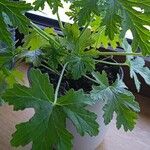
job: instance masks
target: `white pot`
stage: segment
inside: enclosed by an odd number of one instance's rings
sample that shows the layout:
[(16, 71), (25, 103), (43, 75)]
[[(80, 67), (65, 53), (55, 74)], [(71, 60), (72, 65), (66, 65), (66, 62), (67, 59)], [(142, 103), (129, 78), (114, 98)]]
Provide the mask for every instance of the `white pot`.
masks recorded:
[(80, 133), (77, 133), (76, 129), (73, 125), (71, 121), (68, 121), (67, 123), (67, 127), (69, 131), (73, 134), (74, 138), (73, 146), (73, 150), (96, 150), (103, 140), (106, 132), (107, 131), (107, 127), (104, 123), (103, 116), (103, 112), (102, 108), (104, 104), (103, 104), (99, 102), (100, 103), (98, 103), (93, 106), (89, 108), (88, 109), (93, 112), (97, 114), (98, 118), (97, 116), (97, 122), (98, 122), (100, 127), (99, 130), (100, 131), (98, 135), (93, 137), (91, 137), (88, 135), (83, 136), (83, 137), (78, 134)]

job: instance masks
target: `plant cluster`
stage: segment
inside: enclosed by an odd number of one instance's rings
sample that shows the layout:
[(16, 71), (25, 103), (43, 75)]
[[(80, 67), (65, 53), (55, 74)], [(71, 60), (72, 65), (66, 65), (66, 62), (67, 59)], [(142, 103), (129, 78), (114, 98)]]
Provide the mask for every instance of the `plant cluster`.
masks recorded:
[[(32, 142), (32, 150), (49, 150), (55, 147), (59, 150), (68, 150), (72, 149), (72, 145), (73, 135), (66, 129), (66, 120), (70, 119), (81, 136), (88, 134), (95, 137), (99, 132), (100, 128), (96, 121), (97, 115), (87, 109), (87, 105), (93, 105), (102, 100), (105, 104), (103, 108), (104, 114), (103, 116), (105, 124), (109, 124), (112, 119), (114, 114), (116, 115), (116, 125), (118, 129), (123, 127), (125, 131), (132, 130), (135, 125), (138, 113), (140, 109), (138, 104), (135, 99), (134, 95), (129, 91), (123, 80), (119, 75), (114, 83), (109, 84), (107, 75), (104, 71), (101, 73), (96, 70), (96, 64), (105, 64), (117, 66), (127, 66), (130, 70), (130, 77), (133, 78), (138, 92), (140, 91), (140, 82), (138, 75), (142, 76), (146, 83), (150, 85), (150, 72), (149, 68), (145, 67), (145, 63), (142, 56), (150, 56), (150, 35), (149, 31), (150, 21), (150, 0), (63, 0), (70, 4), (70, 11), (65, 13), (75, 22), (72, 24), (63, 24), (59, 15), (59, 7), (63, 7), (62, 0), (36, 0), (32, 5), (23, 1), (17, 2), (6, 0), (0, 0), (0, 39), (1, 43), (5, 43), (5, 47), (0, 49), (0, 104), (7, 103), (14, 106), (14, 111), (22, 110), (29, 108), (34, 108), (35, 112), (34, 116), (27, 122), (22, 123), (16, 126), (17, 131), (13, 135), (11, 142), (12, 146), (24, 146)], [(60, 28), (63, 35), (58, 34), (52, 27), (42, 29), (31, 21), (25, 16), (25, 12), (33, 9), (37, 11), (44, 8), (46, 2), (48, 4), (53, 13), (57, 15)], [(75, 81), (84, 77), (92, 82), (91, 91), (86, 91), (82, 89), (77, 90), (72, 88), (67, 90), (63, 93), (60, 89), (64, 76)], [(29, 71), (30, 88), (19, 84), (23, 77), (22, 73), (17, 70), (16, 66), (22, 61), (33, 64), (33, 69)], [(16, 28), (25, 35), (22, 46), (16, 47), (9, 31), (11, 27)], [(40, 71), (41, 66), (59, 77), (56, 85), (52, 84), (51, 79), (48, 74)], [(124, 56), (126, 59), (124, 63), (112, 62), (103, 59), (105, 58), (103, 57)], [(129, 29), (132, 32), (133, 38), (132, 44), (130, 46), (124, 36)], [(102, 51), (99, 47), (106, 47), (110, 46), (115, 50), (110, 51)], [(119, 46), (124, 49), (120, 52), (114, 49)]]

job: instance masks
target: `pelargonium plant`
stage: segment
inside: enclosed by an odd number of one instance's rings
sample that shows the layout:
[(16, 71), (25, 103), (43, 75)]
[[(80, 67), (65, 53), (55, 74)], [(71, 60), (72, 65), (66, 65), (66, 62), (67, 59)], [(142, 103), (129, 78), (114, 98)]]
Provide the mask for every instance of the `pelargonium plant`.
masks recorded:
[[(66, 23), (62, 23), (59, 13), (59, 9), (64, 3), (60, 0), (36, 0), (32, 5), (23, 1), (0, 0), (0, 41), (1, 45), (0, 54), (0, 104), (8, 103), (9, 105), (13, 105), (15, 111), (31, 108), (35, 109), (35, 114), (28, 122), (24, 122), (16, 126), (16, 131), (13, 135), (11, 142), (12, 146), (17, 147), (21, 145), (24, 146), (32, 142), (32, 150), (50, 150), (54, 148), (61, 150), (68, 150), (72, 149), (73, 136), (66, 127), (66, 120), (69, 119), (76, 128), (78, 133), (82, 136), (88, 134), (95, 137), (100, 131), (99, 124), (96, 122), (97, 116), (94, 112), (89, 111), (87, 107), (88, 105), (92, 106), (101, 101), (105, 104), (103, 108), (104, 113), (103, 116), (105, 125), (109, 124), (115, 113), (116, 119), (116, 126), (118, 129), (123, 127), (125, 131), (131, 130), (134, 128), (140, 109), (138, 103), (135, 99), (134, 95), (130, 92), (124, 82), (119, 71), (121, 67), (126, 66), (130, 69), (130, 77), (134, 80), (137, 91), (139, 92), (141, 87), (141, 83), (138, 75), (142, 76), (146, 83), (150, 85), (150, 72), (149, 68), (145, 66), (144, 56), (150, 56), (150, 34), (149, 30), (150, 22), (150, 0), (63, 0), (70, 5), (70, 11), (65, 13), (73, 22), (72, 24)], [(47, 2), (51, 11), (57, 16), (61, 32), (57, 32), (53, 27), (46, 27), (43, 29), (39, 26), (31, 21), (26, 17), (25, 12), (32, 10), (38, 11), (45, 8), (44, 7)], [(31, 65), (28, 74), (30, 83), (29, 87), (19, 84), (23, 76), (15, 67), (23, 62)], [(9, 29), (16, 29), (25, 35), (20, 46), (15, 46), (16, 42), (12, 39), (12, 35)], [(106, 70), (100, 69), (101, 64), (110, 67), (119, 68), (112, 82)], [(113, 56), (124, 56), (125, 60), (123, 63), (112, 61)], [(131, 44), (124, 38), (128, 30), (132, 33), (133, 39)], [(117, 51), (116, 47), (122, 47), (122, 51)], [(83, 88), (86, 84), (90, 85), (87, 89)], [(106, 50), (111, 47), (111, 51)], [(80, 86), (80, 82), (85, 84)]]

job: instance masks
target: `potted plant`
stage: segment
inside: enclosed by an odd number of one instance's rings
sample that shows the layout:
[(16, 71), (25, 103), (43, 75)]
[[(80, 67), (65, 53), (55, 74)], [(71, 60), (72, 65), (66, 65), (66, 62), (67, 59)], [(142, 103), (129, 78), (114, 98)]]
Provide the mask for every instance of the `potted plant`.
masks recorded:
[[(60, 0), (35, 0), (32, 6), (24, 2), (14, 2), (6, 0), (1, 0), (0, 5), (1, 16), (0, 17), (1, 32), (0, 40), (4, 42), (8, 45), (8, 53), (0, 53), (0, 85), (4, 87), (0, 89), (0, 103), (2, 101), (14, 106), (15, 111), (31, 108), (35, 109), (35, 114), (28, 122), (24, 122), (16, 126), (16, 131), (13, 135), (11, 142), (13, 147), (24, 146), (32, 142), (32, 150), (45, 150), (56, 149), (60, 150), (81, 149), (91, 150), (95, 149), (100, 141), (101, 133), (101, 123), (107, 125), (115, 116), (116, 120), (116, 126), (119, 130), (122, 126), (125, 131), (132, 130), (135, 126), (137, 117), (140, 110), (139, 106), (135, 99), (134, 95), (130, 92), (123, 81), (123, 75), (120, 66), (127, 66), (130, 70), (130, 75), (134, 80), (138, 92), (141, 84), (137, 74), (141, 75), (147, 84), (150, 84), (150, 72), (149, 68), (145, 67), (145, 63), (142, 56), (149, 56), (150, 52), (150, 36), (148, 26), (150, 25), (149, 16), (149, 2), (146, 0), (139, 1), (129, 0), (124, 1), (122, 0), (92, 0), (64, 0), (70, 3), (70, 11), (65, 13), (74, 20), (74, 24), (63, 24), (59, 15), (58, 9), (64, 5)], [(37, 10), (45, 8), (44, 7), (46, 1), (55, 15), (57, 15), (62, 34), (58, 34), (53, 28), (48, 28), (42, 29), (25, 17), (24, 13), (29, 10)], [(8, 31), (3, 14), (7, 15), (12, 23), (13, 27), (18, 27), (19, 31), (25, 35), (22, 46), (15, 48), (13, 46), (13, 42)], [(24, 61), (33, 65), (29, 71), (28, 76), (30, 83), (29, 88), (18, 83), (22, 77), (21, 73), (15, 69), (15, 65)], [(134, 37), (131, 46), (125, 38), (125, 33), (130, 29)], [(124, 63), (119, 63), (112, 59), (112, 56), (125, 56), (126, 59)], [(106, 47), (110, 46), (114, 48), (111, 52), (101, 48)], [(123, 50), (121, 52), (115, 51), (116, 46), (122, 46)], [(11, 68), (6, 65), (14, 60), (13, 64)], [(75, 138), (75, 143), (73, 146), (73, 138)]]

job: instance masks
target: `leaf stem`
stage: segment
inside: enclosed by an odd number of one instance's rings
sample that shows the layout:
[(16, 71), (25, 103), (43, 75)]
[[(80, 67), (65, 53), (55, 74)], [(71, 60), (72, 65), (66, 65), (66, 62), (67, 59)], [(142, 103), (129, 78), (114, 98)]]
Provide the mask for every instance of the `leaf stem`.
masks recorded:
[(68, 63), (66, 63), (63, 67), (62, 72), (61, 72), (59, 80), (55, 91), (55, 95), (54, 104), (52, 105), (56, 105), (58, 96), (58, 94), (60, 86), (63, 76), (65, 70)]
[(61, 30), (63, 31), (64, 29), (63, 24), (60, 18), (60, 16), (58, 10), (56, 14), (57, 16), (58, 22)]
[(54, 73), (58, 75), (60, 75), (58, 71), (55, 71), (49, 67), (43, 64), (39, 65)]
[(143, 56), (142, 53), (133, 53), (119, 52), (99, 52), (100, 57), (101, 56), (102, 56), (106, 55), (104, 56), (109, 55), (122, 56)]
[(84, 77), (95, 83), (99, 83), (97, 81), (86, 75), (84, 75)]
[(35, 24), (31, 22), (31, 25), (35, 31), (45, 39), (48, 41), (52, 41), (54, 43), (58, 46), (60, 46), (60, 44), (51, 36), (45, 32)]
[(126, 63), (115, 63), (101, 60), (95, 60), (95, 62), (100, 63), (111, 65), (120, 66), (128, 66), (128, 64)]

